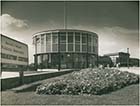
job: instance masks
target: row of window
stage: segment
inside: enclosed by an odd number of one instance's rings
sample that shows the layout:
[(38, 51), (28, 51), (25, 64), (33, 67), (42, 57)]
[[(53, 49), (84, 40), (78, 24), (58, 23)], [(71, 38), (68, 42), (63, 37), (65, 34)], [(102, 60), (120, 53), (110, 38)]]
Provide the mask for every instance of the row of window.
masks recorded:
[[(60, 34), (60, 38), (58, 38), (58, 34), (59, 33), (52, 33), (52, 35), (51, 37), (51, 33), (49, 33), (45, 35), (44, 34), (40, 36), (37, 37), (41, 37), (41, 42), (40, 42), (36, 44), (37, 48), (35, 49), (37, 49), (37, 53), (47, 52), (51, 52), (52, 51), (57, 52), (58, 50), (58, 39), (60, 40), (60, 51), (67, 51), (74, 52), (72, 51), (81, 52), (87, 52), (87, 44), (88, 46), (88, 52), (95, 52), (99, 51), (97, 49), (98, 44), (97, 43), (97, 38), (93, 37), (95, 36), (90, 35), (89, 34), (87, 38), (87, 34), (85, 34), (83, 33), (81, 37), (80, 34), (80, 33), (75, 32), (75, 36), (73, 36), (73, 32), (68, 32), (67, 37), (65, 32), (61, 32)], [(87, 43), (88, 41), (88, 45)]]
[(23, 57), (19, 57), (14, 55), (9, 54), (1, 53), (1, 58), (12, 60), (13, 60), (17, 61), (15, 60), (26, 62), (28, 62), (28, 58)]
[[(88, 41), (88, 43), (93, 45), (97, 45), (98, 42), (96, 37), (95, 37), (91, 35), (85, 34), (83, 33), (81, 37), (80, 34), (81, 33), (75, 33), (75, 37), (74, 38), (73, 32), (68, 32), (67, 36), (66, 37), (66, 33), (62, 33), (61, 31), (60, 36), (60, 43), (74, 43), (74, 39), (75, 41), (75, 43), (80, 43), (80, 40), (82, 44), (87, 43)], [(58, 38), (59, 40), (58, 35), (58, 33), (52, 33), (52, 37), (51, 38), (51, 33), (46, 33), (48, 34), (42, 34), (41, 36), (37, 36), (36, 38), (36, 42), (37, 44), (41, 42), (42, 46), (44, 43), (50, 44), (51, 42), (57, 44), (58, 44)]]
[[(75, 45), (71, 43), (68, 44), (60, 44), (60, 51), (64, 52), (68, 51), (69, 52), (87, 52), (87, 51), (91, 53), (97, 53), (98, 51), (97, 46), (88, 46), (88, 47), (87, 49), (87, 45), (82, 44), (84, 45), (76, 44)], [(54, 44), (50, 45), (51, 44), (44, 46), (37, 45), (36, 50), (37, 48), (37, 53), (42, 53), (54, 51), (52, 52), (58, 52), (58, 44)], [(51, 49), (52, 47), (52, 51)]]
[(16, 71), (23, 70), (23, 71), (27, 70), (27, 65), (21, 65), (8, 63), (1, 63), (1, 70), (4, 71)]
[[(37, 56), (37, 60), (38, 68), (58, 68), (58, 64), (60, 63), (61, 68), (85, 68), (87, 67), (87, 63), (89, 67), (91, 63), (93, 67), (94, 66), (95, 66), (97, 61), (97, 57), (94, 55), (88, 55), (88, 58), (86, 54), (72, 54), (70, 53), (66, 54), (68, 53), (64, 54), (66, 53), (62, 53), (61, 52), (60, 57), (59, 56), (59, 54), (47, 54), (39, 55)], [(59, 59), (61, 60), (57, 59), (55, 58), (61, 58)]]

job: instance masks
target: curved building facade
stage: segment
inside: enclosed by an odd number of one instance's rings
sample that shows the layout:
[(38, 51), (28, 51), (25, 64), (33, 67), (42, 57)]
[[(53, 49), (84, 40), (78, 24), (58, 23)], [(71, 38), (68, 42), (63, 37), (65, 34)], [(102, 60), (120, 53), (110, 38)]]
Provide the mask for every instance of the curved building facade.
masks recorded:
[(33, 35), (33, 39), (35, 47), (35, 53), (34, 55), (35, 59), (35, 64), (37, 69), (72, 69), (70, 68), (78, 69), (90, 67), (94, 67), (97, 65), (98, 53), (98, 35), (95, 33), (87, 31), (82, 30), (66, 29), (55, 29), (57, 30), (52, 30), (44, 31), (36, 33)]

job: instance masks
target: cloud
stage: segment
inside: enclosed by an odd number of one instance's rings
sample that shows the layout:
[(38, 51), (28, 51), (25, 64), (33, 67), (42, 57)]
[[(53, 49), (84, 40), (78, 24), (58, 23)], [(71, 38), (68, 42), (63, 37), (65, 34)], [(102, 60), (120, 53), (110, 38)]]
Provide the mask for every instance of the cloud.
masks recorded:
[(78, 26), (74, 26), (70, 27), (73, 28), (91, 31), (97, 33), (99, 38), (99, 55), (103, 55), (108, 53), (121, 52), (127, 52), (127, 48), (131, 49), (130, 50), (131, 57), (134, 57), (139, 58), (139, 34), (137, 29), (128, 29), (124, 27), (115, 26), (109, 27), (106, 26), (106, 27), (89, 26), (76, 25)]
[(2, 30), (2, 34), (4, 32), (13, 31), (17, 30), (18, 31), (24, 30), (28, 28), (28, 25), (25, 20), (22, 20), (14, 17), (8, 14), (2, 14), (0, 17), (0, 22)]

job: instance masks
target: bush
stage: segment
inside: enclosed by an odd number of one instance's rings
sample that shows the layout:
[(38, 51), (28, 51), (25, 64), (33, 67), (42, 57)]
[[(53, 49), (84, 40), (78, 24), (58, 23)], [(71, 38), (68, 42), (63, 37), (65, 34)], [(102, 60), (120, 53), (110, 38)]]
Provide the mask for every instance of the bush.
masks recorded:
[(46, 83), (37, 87), (36, 92), (38, 94), (68, 94), (73, 95), (88, 94), (92, 94), (99, 95), (107, 93), (124, 87), (131, 84), (139, 83), (139, 77), (138, 75), (127, 72), (122, 72), (118, 70), (112, 69), (84, 69), (82, 70), (77, 72), (73, 72), (67, 76), (60, 80), (54, 82), (48, 83)]

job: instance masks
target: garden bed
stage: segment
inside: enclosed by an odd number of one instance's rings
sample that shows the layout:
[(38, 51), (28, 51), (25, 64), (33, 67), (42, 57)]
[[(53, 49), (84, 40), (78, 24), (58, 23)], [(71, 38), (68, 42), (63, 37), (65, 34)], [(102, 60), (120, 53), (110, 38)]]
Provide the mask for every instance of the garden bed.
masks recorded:
[(77, 95), (89, 94), (90, 95), (99, 95), (111, 92), (129, 85), (139, 83), (139, 77), (138, 75), (127, 72), (123, 72), (115, 69), (84, 69), (80, 71), (73, 72), (59, 80), (55, 80), (51, 82), (47, 83), (47, 82), (37, 87), (36, 92), (38, 94), (44, 94), (51, 95), (60, 94)]

